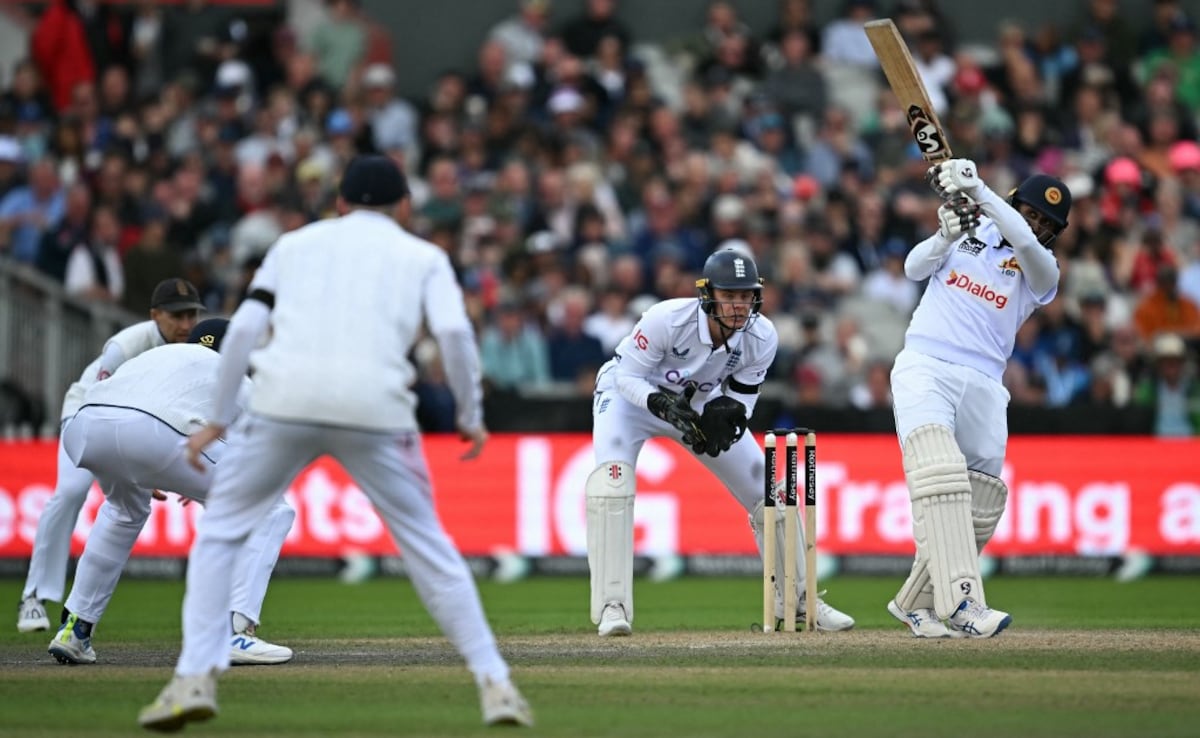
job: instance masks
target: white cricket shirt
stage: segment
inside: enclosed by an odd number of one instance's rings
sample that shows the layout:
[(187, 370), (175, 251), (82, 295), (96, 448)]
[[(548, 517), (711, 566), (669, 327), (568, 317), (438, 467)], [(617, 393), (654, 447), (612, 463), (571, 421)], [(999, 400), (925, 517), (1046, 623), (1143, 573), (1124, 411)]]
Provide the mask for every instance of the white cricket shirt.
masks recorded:
[(965, 234), (955, 241), (933, 274), (913, 316), (905, 337), (905, 347), (932, 357), (974, 368), (1000, 381), (1013, 348), (1018, 329), (1036, 308), (1053, 300), (1057, 292), (1057, 286), (1041, 297), (1032, 293), (1011, 246), (1004, 241), (994, 221), (983, 219), (974, 236)]
[[(690, 379), (698, 382), (698, 390), (692, 401), (693, 406), (701, 407), (710, 396), (720, 393), (724, 383), (731, 378), (742, 384), (754, 386), (762, 383), (777, 351), (778, 340), (775, 328), (769, 319), (759, 314), (746, 330), (735, 332), (724, 346), (714, 347), (706, 316), (697, 298), (677, 298), (658, 303), (645, 312), (630, 334), (617, 345), (615, 357), (605, 364), (598, 373), (597, 390), (619, 389), (625, 399), (643, 408), (647, 407), (646, 398), (660, 386), (679, 392)], [(634, 393), (627, 383), (618, 381), (618, 377), (634, 377), (644, 380)]]
[[(172, 344), (160, 346), (129, 359), (105, 381), (95, 383), (85, 393), (83, 406), (99, 405), (134, 409), (157, 418), (181, 434), (188, 435), (202, 427), (213, 412), (219, 356), (217, 352), (196, 344)], [(248, 378), (243, 385), (243, 393), (249, 383)]]
[(440, 248), (403, 230), (394, 220), (380, 213), (358, 210), (336, 219), (320, 221), (282, 236), (267, 255), (250, 287), (274, 294), (269, 342), (250, 355), (255, 377), (249, 406), (255, 413), (278, 419), (378, 430), (416, 430), (415, 394), (409, 389), (417, 374), (407, 357), (425, 321), (433, 333), (472, 330), (448, 256)]
[[(102, 360), (110, 345), (116, 345), (125, 361), (137, 356), (152, 348), (164, 345), (166, 342), (154, 320), (147, 320), (128, 327), (118, 332), (107, 340), (99, 356), (85, 368), (79, 379), (71, 384), (65, 395), (61, 415), (64, 420), (74, 415), (82, 405), (86, 391), (99, 381)], [(106, 367), (111, 370), (117, 367)]]

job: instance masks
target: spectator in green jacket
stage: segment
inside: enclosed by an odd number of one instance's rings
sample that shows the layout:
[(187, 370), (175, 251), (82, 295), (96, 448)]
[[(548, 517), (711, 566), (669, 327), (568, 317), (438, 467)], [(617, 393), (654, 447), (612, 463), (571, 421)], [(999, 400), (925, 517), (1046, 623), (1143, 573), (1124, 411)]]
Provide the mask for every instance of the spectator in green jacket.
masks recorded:
[(1159, 334), (1154, 343), (1155, 362), (1152, 374), (1142, 381), (1134, 391), (1134, 404), (1154, 409), (1154, 433), (1161, 437), (1200, 436), (1200, 382), (1196, 378), (1188, 361), (1186, 344), (1177, 334)]

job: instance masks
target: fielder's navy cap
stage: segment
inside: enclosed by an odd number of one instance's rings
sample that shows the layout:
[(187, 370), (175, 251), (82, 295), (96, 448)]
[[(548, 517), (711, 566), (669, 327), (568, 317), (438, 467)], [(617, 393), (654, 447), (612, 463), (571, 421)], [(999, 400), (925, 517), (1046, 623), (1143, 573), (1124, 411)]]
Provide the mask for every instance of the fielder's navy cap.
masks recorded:
[(347, 166), (343, 174), (338, 192), (347, 203), (370, 206), (382, 206), (396, 203), (408, 195), (407, 179), (393, 160), (385, 156), (376, 155), (356, 156)]
[(150, 307), (154, 309), (160, 309), (169, 312), (178, 312), (188, 310), (203, 310), (204, 306), (201, 301), (197, 289), (187, 280), (179, 278), (173, 278), (162, 281), (158, 284), (153, 292)]
[(188, 343), (198, 344), (219, 352), (221, 343), (230, 321), (224, 318), (210, 318), (199, 322), (194, 326), (188, 337)]

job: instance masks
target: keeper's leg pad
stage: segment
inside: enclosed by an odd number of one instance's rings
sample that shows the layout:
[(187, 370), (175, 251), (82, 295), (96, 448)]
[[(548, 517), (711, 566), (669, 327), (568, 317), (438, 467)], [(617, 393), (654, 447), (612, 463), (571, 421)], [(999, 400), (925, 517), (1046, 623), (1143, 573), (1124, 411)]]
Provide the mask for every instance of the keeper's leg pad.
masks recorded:
[(635, 473), (634, 466), (624, 462), (612, 461), (600, 464), (589, 476), (586, 483), (587, 545), (591, 587), (591, 618), (594, 624), (599, 624), (604, 606), (610, 602), (621, 602), (631, 624), (633, 619), (633, 594), (632, 590), (633, 568)]
[[(993, 535), (1005, 508), (1008, 491), (1002, 479), (974, 470), (967, 470), (972, 492), (972, 516), (977, 553), (981, 553)], [(933, 587), (929, 576), (927, 560), (917, 556), (909, 576), (896, 598), (897, 603), (907, 610), (934, 609)]]
[(973, 524), (971, 510), (971, 489), (965, 459), (948, 428), (934, 423), (916, 428), (905, 440), (903, 456), (905, 472), (913, 507), (914, 538), (918, 558), (926, 560), (934, 591), (934, 609), (939, 617), (948, 618), (967, 597), (985, 605), (977, 554), (973, 538)]
[[(806, 586), (805, 545), (804, 527), (800, 520), (800, 516), (793, 514), (789, 507), (786, 515), (782, 512), (784, 508), (778, 507), (776, 516), (775, 579), (776, 619), (784, 618), (783, 590), (785, 571), (785, 544), (786, 526), (790, 523), (796, 527), (797, 533), (796, 564), (796, 603), (803, 601)], [(761, 558), (763, 554), (763, 535), (764, 503), (760, 499), (750, 516), (750, 522)]]
[(971, 484), (972, 500), (972, 515), (977, 551), (981, 553), (993, 535), (1004, 512), (1008, 493), (1007, 487), (1002, 479), (974, 470), (968, 470), (968, 476)]

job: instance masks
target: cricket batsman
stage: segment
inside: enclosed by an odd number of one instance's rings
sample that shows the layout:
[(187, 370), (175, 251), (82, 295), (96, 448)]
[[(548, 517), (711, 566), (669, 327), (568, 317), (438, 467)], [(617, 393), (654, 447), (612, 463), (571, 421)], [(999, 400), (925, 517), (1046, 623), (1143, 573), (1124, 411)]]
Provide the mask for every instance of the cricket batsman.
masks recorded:
[(1000, 477), (1006, 449), (1008, 393), (1001, 382), (1019, 328), (1035, 310), (1056, 298), (1060, 273), (1051, 245), (1066, 226), (1072, 195), (1062, 181), (1040, 173), (1025, 179), (1005, 200), (983, 183), (973, 160), (951, 159), (932, 167), (926, 176), (932, 187), (948, 200), (938, 208), (939, 231), (914, 247), (905, 260), (905, 273), (911, 280), (930, 280), (906, 333), (904, 347), (895, 360), (891, 378), (896, 424), (911, 501), (916, 555), (910, 575), (887, 608), (920, 638), (995, 636), (1012, 622), (1009, 613), (987, 607), (978, 556), (993, 534), (1005, 508), (1007, 489)]

